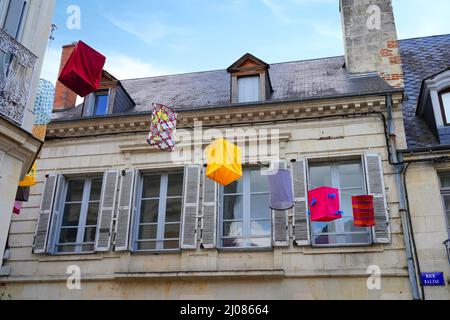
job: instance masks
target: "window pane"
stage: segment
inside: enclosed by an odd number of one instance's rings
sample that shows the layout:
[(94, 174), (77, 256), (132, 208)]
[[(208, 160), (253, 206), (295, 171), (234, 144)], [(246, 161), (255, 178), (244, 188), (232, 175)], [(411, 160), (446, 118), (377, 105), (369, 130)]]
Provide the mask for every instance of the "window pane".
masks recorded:
[(145, 225), (139, 227), (139, 239), (144, 240), (157, 239), (157, 225)]
[[(442, 188), (450, 188), (450, 174), (444, 174), (446, 175), (442, 175), (440, 176), (441, 184)], [(449, 120), (450, 122), (450, 117)]]
[(161, 176), (157, 175), (153, 175), (155, 176), (148, 176), (144, 177), (143, 186), (143, 192), (142, 197), (145, 198), (158, 198), (160, 195), (160, 186)]
[(158, 220), (158, 216), (159, 200), (143, 200), (141, 204), (141, 210), (140, 223), (156, 223)]
[(85, 181), (83, 180), (72, 180), (68, 182), (67, 197), (66, 202), (73, 202), (82, 201), (84, 187)]
[(139, 250), (155, 250), (156, 248), (156, 242), (154, 241), (150, 242), (139, 242), (137, 248)]
[(238, 77), (237, 81), (238, 87), (238, 95), (237, 100), (241, 103), (259, 101), (260, 99), (259, 95), (260, 87), (260, 80), (259, 76), (254, 76)]
[(180, 173), (176, 174), (169, 174), (168, 177), (168, 186), (167, 195), (168, 197), (175, 196), (182, 196), (183, 184), (183, 173)]
[(165, 231), (164, 238), (167, 239), (174, 239), (179, 238), (180, 234), (180, 224), (166, 224), (165, 227)]
[(92, 182), (91, 188), (90, 201), (99, 201), (101, 196), (102, 183), (102, 179), (101, 178), (99, 179), (93, 179)]
[(84, 240), (84, 242), (95, 242), (96, 234), (96, 227), (90, 227), (85, 229)]
[(256, 238), (250, 240), (250, 246), (253, 247), (271, 247), (272, 243), (271, 238)]
[(87, 245), (82, 245), (82, 251), (85, 252), (94, 252), (95, 250), (95, 244), (85, 244)]
[(361, 163), (350, 163), (346, 164), (340, 164), (338, 167), (340, 178), (340, 187), (343, 188), (361, 187), (363, 183), (362, 178), (363, 178), (362, 171)]
[(168, 199), (166, 203), (166, 222), (177, 222), (181, 221), (182, 200), (181, 198), (179, 199)]
[(95, 104), (94, 111), (94, 115), (103, 115), (107, 114), (108, 104), (108, 94), (97, 94), (95, 98)]
[(444, 109), (447, 122), (448, 124), (450, 121), (450, 92), (442, 94), (441, 95), (443, 106)]
[(164, 249), (178, 249), (179, 247), (179, 242), (178, 240), (176, 241), (164, 241)]
[(251, 170), (250, 174), (251, 180), (251, 191), (252, 193), (261, 192), (269, 192), (268, 177), (265, 175), (261, 175), (261, 171), (257, 169), (255, 170)]
[(333, 222), (314, 222), (312, 223), (313, 229), (313, 234), (330, 233), (338, 232), (337, 231), (337, 229), (336, 224), (339, 222), (335, 221), (331, 221)]
[(245, 241), (242, 239), (223, 239), (222, 242), (222, 247), (228, 248), (232, 248), (241, 247), (245, 245)]
[(313, 189), (324, 186), (331, 187), (332, 187), (331, 168), (328, 164), (324, 166), (310, 166), (309, 189)]
[(252, 236), (270, 236), (271, 234), (271, 222), (269, 221), (255, 221), (251, 223), (251, 230)]
[(88, 209), (86, 225), (97, 225), (99, 210), (99, 205), (101, 205), (97, 202), (98, 203), (90, 203), (88, 207)]
[(239, 220), (243, 219), (243, 196), (224, 196), (223, 213), (223, 219), (226, 220)]
[(71, 253), (75, 252), (75, 250), (76, 246), (58, 246), (58, 250), (56, 250), (60, 253)]
[(225, 187), (224, 188), (224, 194), (241, 194), (243, 191), (243, 182), (244, 180), (242, 178), (232, 183)]
[(62, 228), (60, 234), (59, 244), (60, 243), (76, 243), (78, 230), (77, 228)]
[(223, 236), (226, 237), (239, 237), (243, 235), (243, 223), (241, 222), (224, 222), (224, 227)]
[(251, 198), (251, 218), (254, 219), (262, 219), (266, 218), (269, 219), (271, 215), (270, 204), (269, 195), (252, 195)]
[(81, 209), (81, 204), (66, 204), (63, 216), (62, 226), (78, 226)]

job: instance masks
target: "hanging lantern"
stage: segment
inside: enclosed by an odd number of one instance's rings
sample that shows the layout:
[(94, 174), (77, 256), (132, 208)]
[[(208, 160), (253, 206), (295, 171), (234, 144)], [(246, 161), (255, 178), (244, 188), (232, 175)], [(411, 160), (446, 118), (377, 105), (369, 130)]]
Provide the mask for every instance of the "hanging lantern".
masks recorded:
[(242, 177), (242, 168), (241, 149), (237, 146), (222, 138), (214, 142), (206, 148), (206, 153), (208, 166), (206, 172), (207, 177), (215, 181), (224, 186), (228, 185)]
[(342, 218), (342, 211), (339, 210), (340, 205), (339, 190), (334, 188), (324, 187), (319, 188), (315, 189), (308, 192), (308, 199), (311, 217), (311, 221), (322, 222), (330, 222)]
[(36, 163), (34, 163), (31, 170), (30, 171), (25, 177), (22, 181), (19, 182), (19, 187), (29, 187), (33, 186), (37, 183), (36, 178)]
[(13, 209), (13, 213), (17, 215), (19, 215), (23, 204), (21, 201), (15, 201), (15, 203)]
[(79, 41), (63, 69), (62, 70), (58, 80), (68, 88), (78, 94), (79, 96), (84, 97), (99, 89), (104, 65), (106, 61), (106, 57), (101, 54), (83, 42)]
[(154, 104), (151, 122), (150, 131), (147, 141), (151, 146), (154, 146), (161, 150), (172, 152), (175, 147), (175, 140), (174, 138), (176, 130), (177, 122), (177, 113), (169, 107), (159, 104)]
[(352, 196), (352, 202), (354, 221), (354, 225), (358, 227), (371, 227), (375, 226), (375, 220), (373, 196), (371, 195), (362, 195), (358, 196)]
[(46, 125), (51, 122), (53, 105), (55, 91), (54, 87), (52, 83), (44, 79), (40, 79), (37, 93), (34, 105), (34, 111), (36, 116), (34, 121), (34, 125)]
[(18, 187), (15, 200), (18, 201), (24, 202), (28, 202), (30, 193), (30, 187)]
[(279, 169), (268, 172), (268, 177), (271, 195), (270, 198), (271, 204), (270, 206), (272, 210), (279, 211), (283, 211), (291, 209), (294, 205), (293, 193), (292, 186), (292, 180), (291, 176), (290, 171), (283, 169)]

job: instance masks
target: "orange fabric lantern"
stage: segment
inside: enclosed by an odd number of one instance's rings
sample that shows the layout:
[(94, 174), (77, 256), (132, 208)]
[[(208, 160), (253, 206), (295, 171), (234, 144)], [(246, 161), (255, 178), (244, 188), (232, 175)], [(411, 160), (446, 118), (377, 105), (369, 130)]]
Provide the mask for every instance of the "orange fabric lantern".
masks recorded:
[(237, 146), (222, 138), (214, 142), (206, 148), (206, 153), (208, 166), (206, 172), (207, 177), (215, 181), (224, 186), (228, 185), (242, 177), (242, 160), (241, 149)]

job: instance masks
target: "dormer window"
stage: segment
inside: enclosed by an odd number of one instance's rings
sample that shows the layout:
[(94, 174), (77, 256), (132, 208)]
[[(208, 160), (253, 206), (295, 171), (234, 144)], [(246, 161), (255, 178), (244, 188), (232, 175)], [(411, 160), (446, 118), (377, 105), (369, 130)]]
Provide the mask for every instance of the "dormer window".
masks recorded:
[(93, 115), (98, 116), (104, 115), (108, 114), (108, 101), (109, 91), (107, 90), (101, 90), (95, 93), (95, 100), (94, 104)]
[(260, 75), (254, 75), (252, 76), (241, 76), (237, 78), (237, 103), (255, 102), (260, 100)]
[(440, 92), (439, 95), (440, 103), (443, 116), (444, 123), (446, 126), (450, 126), (450, 88)]
[(248, 103), (268, 100), (273, 92), (272, 88), (269, 73), (270, 66), (268, 64), (252, 55), (247, 53), (227, 69), (227, 70), (231, 77), (231, 103)]

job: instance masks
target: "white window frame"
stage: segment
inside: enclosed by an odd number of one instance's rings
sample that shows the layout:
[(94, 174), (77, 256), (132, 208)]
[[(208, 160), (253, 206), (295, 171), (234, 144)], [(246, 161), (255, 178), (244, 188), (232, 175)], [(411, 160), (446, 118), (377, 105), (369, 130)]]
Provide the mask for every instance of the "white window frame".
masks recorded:
[[(87, 254), (95, 253), (95, 240), (92, 242), (85, 243), (84, 240), (85, 231), (86, 227), (94, 227), (99, 228), (99, 219), (101, 203), (101, 196), (99, 200), (89, 201), (91, 193), (92, 180), (102, 179), (102, 185), (101, 189), (103, 189), (103, 182), (104, 184), (103, 176), (81, 176), (68, 178), (64, 181), (64, 185), (62, 189), (63, 195), (59, 210), (60, 214), (57, 218), (56, 225), (57, 230), (56, 230), (52, 248), (55, 255)], [(77, 239), (75, 243), (59, 243), (61, 233), (62, 229), (62, 225), (67, 197), (68, 187), (70, 182), (75, 180), (84, 180), (83, 194), (80, 211), (79, 223), (77, 227)], [(89, 202), (99, 202), (99, 210), (97, 220), (97, 225), (86, 225)], [(59, 246), (75, 246), (75, 251), (71, 252), (59, 252)], [(88, 251), (83, 251), (82, 249), (84, 245), (93, 245), (94, 250)]]
[[(183, 217), (182, 218), (184, 204), (183, 200), (184, 190), (184, 181), (186, 178), (183, 171), (174, 169), (176, 170), (158, 173), (153, 172), (147, 173), (141, 173), (138, 184), (136, 198), (136, 212), (133, 224), (133, 236), (132, 251), (140, 253), (144, 252), (176, 252), (181, 250), (181, 240)], [(142, 200), (156, 200), (157, 198), (159, 202), (158, 213), (158, 218), (156, 223), (140, 223)], [(161, 176), (159, 191), (159, 197), (146, 198), (142, 198), (144, 183), (144, 178), (150, 176)], [(166, 207), (168, 199), (175, 199), (179, 197), (182, 201), (181, 203), (180, 222), (166, 222)], [(183, 188), (180, 196), (167, 196), (169, 174), (183, 174)], [(141, 225), (154, 225), (157, 224), (157, 239), (153, 239), (139, 240), (139, 229)], [(169, 238), (165, 239), (165, 224), (180, 224), (179, 238), (175, 239)], [(156, 249), (146, 249), (138, 250), (138, 242), (149, 242), (151, 241), (156, 242)], [(176, 241), (177, 239), (179, 243), (178, 248), (170, 249), (164, 249), (164, 241)]]
[[(20, 22), (16, 39), (16, 41), (21, 42), (25, 24), (27, 15), (28, 15), (29, 7), (30, 5), (28, 0), (24, 0), (25, 4), (23, 10)], [(10, 0), (0, 0), (0, 26), (3, 30), (6, 19), (7, 11), (8, 7), (9, 9)]]
[[(93, 99), (92, 116), (101, 116), (108, 115), (110, 112), (109, 113), (110, 94), (111, 93), (110, 90), (106, 89), (104, 90), (98, 90), (98, 91), (94, 93)], [(100, 115), (96, 115), (97, 100), (98, 96), (106, 96), (106, 110), (105, 114)]]
[[(361, 157), (338, 160), (323, 158), (324, 159), (310, 158), (307, 162), (307, 193), (310, 189), (310, 167), (316, 165), (326, 165), (331, 166), (332, 187), (338, 188), (341, 193), (339, 172), (336, 169), (339, 164), (351, 163), (355, 163), (359, 162), (361, 166), (362, 180), (364, 192), (366, 195), (368, 189), (367, 184), (366, 171), (362, 157)], [(342, 224), (338, 224), (339, 232), (331, 233), (314, 234), (314, 230), (313, 225), (315, 222), (308, 219), (311, 244), (312, 247), (320, 248), (329, 247), (357, 247), (373, 245), (374, 239), (373, 228), (367, 227), (367, 231), (369, 235), (369, 241), (366, 243), (348, 243), (326, 244), (315, 244), (315, 237), (318, 235), (342, 235), (361, 234), (364, 232), (344, 232)], [(321, 186), (311, 186), (312, 188)], [(342, 200), (341, 195), (340, 198)], [(308, 209), (309, 211), (309, 204)]]
[(448, 212), (450, 212), (450, 208), (447, 208), (445, 204), (445, 199), (443, 199), (447, 196), (450, 197), (450, 187), (443, 187), (441, 177), (444, 176), (450, 176), (450, 172), (440, 172), (442, 173), (438, 173), (438, 177), (440, 189), (441, 198), (443, 207), (443, 210), (445, 218), (447, 230), (450, 239), (450, 223), (449, 216)]
[[(272, 249), (273, 228), (272, 223), (272, 215), (267, 219), (251, 219), (251, 195), (262, 195), (266, 194), (270, 198), (270, 191), (266, 192), (251, 192), (251, 170), (256, 168), (244, 168), (242, 177), (243, 181), (243, 188), (242, 193), (228, 194), (229, 196), (243, 196), (242, 238), (247, 239), (247, 243), (245, 246), (231, 247), (223, 246), (223, 240), (228, 238), (231, 239), (237, 237), (224, 237), (223, 233), (224, 231), (224, 222), (241, 222), (241, 220), (225, 220), (223, 211), (224, 207), (223, 203), (224, 199), (224, 187), (220, 185), (219, 192), (219, 218), (218, 247), (223, 250), (261, 250)], [(258, 222), (256, 221), (269, 222), (271, 223), (270, 234), (266, 236), (251, 236), (251, 226), (252, 222)], [(259, 239), (257, 238), (266, 239), (270, 239), (270, 246), (253, 247), (247, 244), (250, 239)]]

